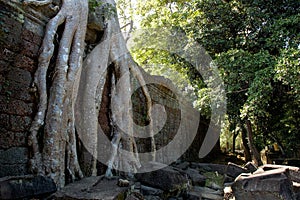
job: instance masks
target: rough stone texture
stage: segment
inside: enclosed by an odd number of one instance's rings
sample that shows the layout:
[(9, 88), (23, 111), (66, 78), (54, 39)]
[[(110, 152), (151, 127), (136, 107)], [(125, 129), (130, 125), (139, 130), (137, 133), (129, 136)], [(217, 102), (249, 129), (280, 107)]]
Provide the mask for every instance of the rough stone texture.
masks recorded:
[(9, 176), (13, 176), (17, 174), (19, 175), (23, 175), (27, 174), (28, 153), (28, 149), (25, 147), (13, 147), (6, 150), (0, 150), (0, 177)]
[(300, 183), (300, 171), (299, 167), (286, 166), (282, 165), (275, 165), (267, 164), (260, 167), (260, 168), (264, 170), (265, 171), (276, 169), (280, 169), (281, 168), (285, 169), (289, 169), (289, 171), (290, 177), (292, 181)]
[(45, 15), (40, 14), (29, 7), (23, 6), (20, 1), (8, 1), (0, 0), (0, 88), (0, 173), (0, 177), (7, 176), (14, 176), (28, 174), (28, 161), (29, 153), (27, 145), (28, 130), (31, 124), (36, 102), (34, 94), (29, 92), (30, 85), (33, 79), (33, 74), (36, 69), (37, 65), (38, 50), (42, 40), (43, 30), (48, 19)]
[(249, 171), (245, 168), (240, 166), (233, 163), (228, 163), (227, 167), (226, 172), (227, 175), (235, 178), (241, 174), (244, 173), (248, 173)]
[(1, 178), (0, 181), (0, 199), (27, 199), (33, 197), (40, 197), (51, 194), (52, 193), (56, 191), (56, 186), (52, 179), (41, 176), (21, 176), (17, 177), (13, 177)]
[(119, 187), (117, 186), (118, 180), (105, 180), (107, 179), (99, 180), (104, 177), (88, 177), (76, 182), (70, 184), (65, 187), (61, 190), (55, 193), (52, 198), (54, 199), (58, 199), (81, 200), (79, 199), (85, 200), (83, 199), (96, 200), (102, 199), (109, 200), (114, 200), (125, 199), (126, 193), (126, 191), (130, 188), (128, 187)]
[(173, 168), (169, 166), (155, 171), (140, 174), (136, 174), (137, 179), (143, 184), (169, 192), (172, 192), (177, 191), (183, 189), (187, 186), (188, 182), (188, 178), (183, 174)]
[[(30, 92), (30, 87), (33, 80), (33, 76), (38, 64), (38, 51), (42, 42), (45, 26), (48, 21), (55, 13), (48, 8), (44, 7), (25, 6), (18, 0), (14, 1), (0, 0), (0, 102), (0, 151), (9, 150), (13, 148), (27, 149), (28, 133), (30, 125), (37, 109), (37, 94)], [(179, 99), (173, 91), (175, 90), (169, 80), (156, 76), (151, 76), (143, 72), (146, 82), (151, 84), (147, 85), (153, 102), (165, 106), (166, 116), (166, 122), (155, 136), (156, 147), (159, 149), (169, 144), (174, 138), (178, 132), (179, 126), (181, 122), (181, 111), (179, 108), (179, 102), (188, 107), (186, 103)], [(146, 109), (145, 98), (140, 88), (132, 95), (134, 118), (135, 122), (142, 126), (147, 124), (145, 117)], [(194, 160), (198, 159), (198, 153), (204, 138), (206, 130), (208, 125), (200, 120), (197, 134), (191, 146), (186, 152), (183, 157), (185, 159)], [(22, 175), (28, 173), (26, 163), (5, 163), (0, 158), (0, 177), (8, 175)], [(109, 138), (110, 133), (109, 116), (108, 112), (109, 108), (109, 95), (105, 88), (104, 93), (103, 102), (99, 119), (102, 129), (107, 133)], [(151, 144), (149, 138), (137, 140), (139, 152), (149, 152)], [(28, 162), (29, 154), (28, 149), (21, 159)], [(195, 124), (187, 124), (182, 130), (189, 130)], [(173, 151), (169, 151), (170, 157), (175, 156)], [(98, 171), (102, 173), (105, 167), (99, 164), (102, 168)], [(181, 140), (177, 145), (185, 145)], [(160, 122), (163, 118), (157, 118), (156, 121)], [(132, 80), (132, 84), (136, 84), (136, 80)], [(153, 84), (151, 83), (161, 83), (165, 84)], [(194, 119), (188, 119), (192, 122)], [(192, 118), (192, 115), (187, 117)], [(14, 149), (10, 152), (16, 151)]]
[(218, 164), (204, 163), (196, 163), (194, 162), (190, 164), (191, 168), (207, 171), (212, 172), (217, 172), (221, 174), (226, 174), (227, 169), (227, 165)]
[(234, 195), (237, 200), (245, 200), (243, 199), (252, 200), (280, 200), (284, 199), (286, 200), (290, 200), (294, 199), (294, 196), (292, 187), (292, 183), (289, 178), (289, 170), (284, 168), (276, 169), (253, 175), (250, 174), (246, 175), (242, 175), (238, 177), (232, 187)]
[(184, 171), (190, 178), (192, 180), (192, 184), (195, 185), (200, 186), (204, 186), (206, 181), (206, 177), (200, 174), (199, 175), (199, 171), (194, 169), (188, 168), (188, 169)]
[(254, 172), (258, 169), (256, 165), (252, 162), (247, 162), (249, 163), (246, 163), (245, 167), (248, 171), (249, 169), (249, 172), (253, 173)]

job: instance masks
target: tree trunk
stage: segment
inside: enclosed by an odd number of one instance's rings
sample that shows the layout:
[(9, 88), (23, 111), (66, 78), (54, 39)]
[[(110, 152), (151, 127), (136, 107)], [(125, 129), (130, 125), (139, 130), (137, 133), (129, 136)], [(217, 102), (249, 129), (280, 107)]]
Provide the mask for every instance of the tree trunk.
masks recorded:
[(244, 154), (246, 162), (253, 160), (251, 159), (251, 155), (249, 146), (247, 138), (247, 131), (242, 125), (242, 132), (241, 130), (242, 138), (243, 146), (244, 150)]
[(260, 155), (257, 149), (254, 144), (253, 137), (253, 135), (251, 123), (249, 120), (246, 120), (246, 125), (248, 137), (248, 142), (249, 142), (248, 144), (251, 151), (252, 157), (256, 165), (261, 166), (263, 164), (261, 160)]
[[(97, 142), (101, 130), (98, 119), (104, 85), (108, 67), (113, 67), (113, 81), (111, 91), (111, 110), (112, 140), (108, 142), (110, 146), (107, 176), (112, 176), (112, 168), (121, 163), (125, 172), (135, 172), (136, 168), (140, 167), (136, 144), (134, 140), (131, 95), (130, 72), (136, 77), (141, 86), (147, 102), (147, 112), (150, 123), (149, 134), (152, 143), (153, 161), (155, 157), (155, 145), (152, 127), (152, 118), (151, 113), (152, 101), (141, 73), (128, 52), (125, 41), (121, 33), (117, 16), (113, 15), (106, 19), (107, 25), (100, 42), (86, 58), (83, 66), (82, 62), (88, 14), (88, 0), (62, 0), (58, 13), (47, 25), (40, 53), (38, 67), (35, 74), (34, 85), (37, 89), (39, 98), (38, 111), (31, 126), (29, 140), (29, 144), (32, 148), (33, 155), (30, 161), (32, 172), (52, 177), (59, 188), (64, 186), (68, 177), (72, 181), (83, 176), (79, 165), (77, 156), (75, 128), (86, 149), (94, 156), (91, 161), (91, 175), (96, 175), (96, 160), (99, 156), (97, 150)], [(24, 0), (24, 4), (32, 4), (39, 6), (51, 4), (53, 0)], [(57, 30), (60, 25), (64, 26), (63, 32), (60, 38), (57, 55), (53, 55), (55, 47), (54, 41), (59, 34)], [(47, 78), (50, 61), (53, 56), (57, 58), (51, 79)], [(101, 6), (111, 6), (115, 8), (114, 0), (102, 0)], [(38, 138), (42, 138), (43, 143), (39, 142)]]

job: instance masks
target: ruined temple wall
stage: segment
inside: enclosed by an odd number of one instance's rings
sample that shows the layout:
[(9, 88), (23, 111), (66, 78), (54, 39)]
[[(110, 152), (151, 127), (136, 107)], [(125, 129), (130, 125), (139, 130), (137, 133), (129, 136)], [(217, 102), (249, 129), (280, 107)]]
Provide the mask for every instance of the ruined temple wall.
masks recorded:
[[(0, 0), (0, 177), (28, 174), (28, 165), (30, 150), (28, 146), (28, 137), (30, 125), (36, 111), (37, 103), (36, 93), (32, 92), (30, 87), (32, 83), (34, 74), (37, 68), (38, 60), (38, 53), (44, 33), (44, 29), (47, 22), (55, 13), (49, 9), (45, 8), (40, 9), (36, 7), (26, 7), (22, 5), (20, 0)], [(148, 85), (153, 101), (158, 104), (164, 105), (167, 115), (167, 121), (160, 133), (155, 136), (157, 148), (161, 148), (169, 143), (177, 133), (180, 122), (180, 110), (178, 107), (180, 99), (177, 98), (173, 91), (173, 87), (169, 80), (159, 77), (154, 77), (144, 73), (145, 77), (147, 83), (156, 83)], [(140, 91), (139, 94), (133, 98), (134, 105), (133, 109), (135, 122), (142, 126), (145, 122), (145, 100)], [(139, 151), (144, 152), (149, 151), (149, 140), (139, 140)], [(194, 146), (198, 148), (202, 141), (197, 140)], [(197, 134), (204, 135), (200, 129)], [(105, 129), (109, 129), (108, 123)], [(164, 84), (155, 84), (162, 82)], [(160, 120), (159, 117), (154, 120)]]
[(28, 156), (29, 152), (27, 142), (28, 132), (32, 119), (35, 107), (35, 101), (34, 94), (30, 92), (30, 85), (33, 79), (33, 75), (37, 66), (37, 58), (39, 47), (41, 43), (43, 34), (43, 29), (48, 18), (44, 16), (40, 13), (30, 8), (24, 8), (18, 0), (13, 1), (1, 0), (0, 3), (0, 89), (0, 176), (17, 175), (28, 174)]

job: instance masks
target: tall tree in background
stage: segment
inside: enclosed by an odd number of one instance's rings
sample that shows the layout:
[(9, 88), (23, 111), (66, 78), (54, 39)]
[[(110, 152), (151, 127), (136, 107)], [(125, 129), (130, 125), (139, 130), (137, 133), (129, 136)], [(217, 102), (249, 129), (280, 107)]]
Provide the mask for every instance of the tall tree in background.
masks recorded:
[[(248, 144), (257, 163), (261, 164), (257, 148), (261, 149), (265, 145), (275, 142), (282, 145), (288, 154), (296, 150), (299, 142), (300, 107), (299, 94), (300, 71), (299, 66), (300, 30), (299, 26), (300, 18), (299, 12), (300, 2), (296, 0), (279, 1), (273, 0), (267, 2), (262, 0), (253, 0), (249, 1), (239, 0), (224, 1), (220, 0), (172, 1), (162, 1), (155, 0), (145, 3), (139, 0), (138, 15), (142, 16), (141, 28), (155, 28), (168, 26), (184, 32), (187, 36), (196, 41), (204, 47), (217, 64), (227, 88), (227, 110), (229, 122), (235, 125), (228, 127), (243, 126), (242, 130), (247, 130)], [(143, 55), (142, 59), (138, 60), (141, 64), (150, 63), (157, 58), (174, 63), (165, 53), (153, 49), (149, 50), (137, 50), (137, 55)], [(207, 93), (202, 85), (196, 91), (199, 96), (195, 103), (204, 108), (207, 101), (202, 101)], [(184, 65), (180, 60), (176, 62), (190, 72), (189, 76), (192, 80), (196, 77), (193, 73), (193, 66)]]

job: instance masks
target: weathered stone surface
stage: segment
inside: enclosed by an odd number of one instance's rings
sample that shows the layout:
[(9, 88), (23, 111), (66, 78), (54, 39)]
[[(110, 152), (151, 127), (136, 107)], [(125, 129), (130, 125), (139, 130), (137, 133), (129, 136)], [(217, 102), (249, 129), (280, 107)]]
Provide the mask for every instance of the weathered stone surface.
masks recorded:
[(204, 163), (198, 163), (192, 162), (190, 166), (192, 167), (190, 168), (199, 168), (197, 169), (211, 172), (217, 172), (221, 174), (225, 174), (227, 169), (227, 165), (218, 164)]
[(2, 109), (3, 113), (15, 115), (28, 116), (32, 114), (32, 108), (33, 104), (29, 103), (26, 103), (23, 101), (7, 97), (0, 95), (0, 109)]
[(199, 187), (195, 186), (197, 187), (193, 187), (193, 191), (201, 193), (202, 198), (204, 198), (214, 200), (222, 200), (223, 198), (223, 196), (222, 191), (216, 190), (211, 189), (206, 187)]
[(284, 199), (286, 200), (290, 200), (294, 199), (291, 180), (289, 178), (289, 170), (282, 168), (280, 169), (276, 169), (253, 175), (252, 174), (244, 175), (240, 175), (232, 186), (233, 192), (237, 200), (245, 200), (243, 199), (252, 200), (280, 200)]
[(161, 200), (163, 199), (157, 196), (147, 195), (149, 196), (144, 196), (145, 200)]
[(139, 181), (144, 185), (147, 185), (152, 187), (161, 189), (165, 191), (176, 191), (182, 189), (186, 187), (188, 183), (188, 179), (185, 175), (180, 173), (180, 172), (169, 166), (155, 171), (154, 171), (146, 173), (138, 174), (136, 176)]
[(189, 167), (190, 163), (188, 162), (182, 162), (178, 164), (174, 167), (184, 170), (185, 170)]
[(9, 177), (5, 177), (0, 179), (0, 199), (26, 199), (28, 198), (41, 196), (48, 195), (56, 191), (56, 187), (55, 184), (52, 179), (41, 176), (33, 176), (27, 175), (29, 176)]
[(230, 176), (235, 178), (236, 177), (243, 173), (248, 173), (249, 171), (247, 169), (233, 163), (228, 163), (227, 169), (226, 170), (226, 174)]
[(199, 171), (195, 169), (188, 168), (188, 169), (184, 171), (190, 178), (192, 181), (192, 183), (193, 185), (204, 186), (206, 181), (206, 177), (200, 174), (199, 175)]
[(202, 198), (201, 192), (193, 191), (189, 191), (187, 194), (187, 199), (190, 200), (201, 200)]
[(18, 132), (19, 131), (28, 131), (30, 127), (32, 121), (30, 117), (22, 116), (11, 115), (10, 118), (10, 124), (12, 125), (11, 130), (14, 131)]
[(164, 191), (160, 189), (146, 186), (142, 185), (141, 186), (141, 191), (143, 195), (149, 195), (158, 196), (162, 196), (162, 195)]
[(27, 158), (28, 153), (28, 149), (23, 147), (14, 147), (7, 150), (0, 150), (0, 163), (3, 164), (22, 164), (27, 163), (28, 159)]
[(260, 167), (260, 169), (263, 169), (265, 171), (276, 169), (284, 168), (285, 169), (289, 169), (289, 171), (290, 177), (292, 181), (300, 183), (300, 168), (298, 167), (289, 166), (281, 165), (277, 165), (267, 164)]
[(32, 78), (31, 73), (23, 69), (18, 68), (14, 67), (11, 67), (8, 73), (6, 78), (9, 80), (15, 81), (23, 84), (28, 87), (32, 81)]
[(26, 85), (22, 83), (13, 81), (14, 80), (5, 80), (5, 81), (2, 86), (2, 88), (0, 92), (0, 94), (5, 95), (9, 96), (8, 97), (20, 100), (27, 101), (32, 101), (33, 98), (32, 97), (29, 92), (29, 85)]
[(88, 177), (76, 182), (70, 184), (66, 186), (61, 190), (56, 192), (53, 196), (53, 199), (57, 199), (80, 200), (87, 200), (85, 199), (94, 200), (104, 199), (107, 200), (120, 200), (125, 199), (125, 194), (129, 187), (119, 187), (117, 186), (118, 180), (105, 180), (107, 179), (99, 180), (103, 177)]
[(0, 127), (0, 149), (6, 150), (12, 147), (23, 147), (27, 145), (26, 139), (27, 137), (27, 132), (17, 132), (7, 131), (7, 130)]
[(9, 115), (5, 114), (0, 114), (0, 127), (7, 129), (7, 130), (11, 128), (9, 117)]
[(27, 163), (25, 164), (16, 164), (12, 165), (4, 164), (0, 164), (0, 179), (1, 177), (10, 176), (17, 176), (24, 175), (28, 174), (28, 165)]
[(256, 165), (252, 162), (247, 162), (249, 163), (246, 163), (245, 167), (248, 171), (252, 173), (256, 171), (258, 169)]

